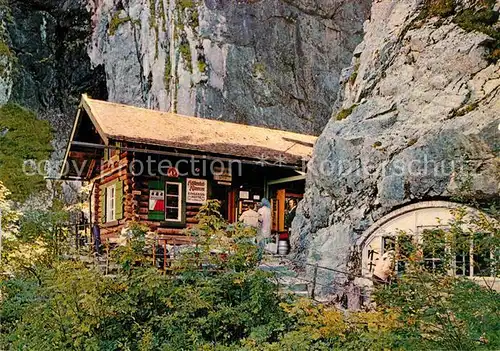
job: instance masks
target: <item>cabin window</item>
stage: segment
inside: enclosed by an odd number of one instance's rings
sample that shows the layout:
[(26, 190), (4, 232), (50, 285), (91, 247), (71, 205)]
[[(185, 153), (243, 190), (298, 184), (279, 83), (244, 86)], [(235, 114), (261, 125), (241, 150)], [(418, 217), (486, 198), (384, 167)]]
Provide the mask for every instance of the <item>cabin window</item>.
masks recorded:
[(183, 199), (182, 182), (175, 182), (167, 181), (165, 185), (165, 220), (171, 222), (182, 222), (182, 207)]
[(100, 215), (101, 223), (105, 223), (114, 222), (119, 220), (123, 218), (123, 181), (114, 181), (114, 182), (103, 184), (100, 188)]
[(114, 183), (113, 185), (106, 188), (106, 222), (111, 222), (116, 220), (116, 186)]

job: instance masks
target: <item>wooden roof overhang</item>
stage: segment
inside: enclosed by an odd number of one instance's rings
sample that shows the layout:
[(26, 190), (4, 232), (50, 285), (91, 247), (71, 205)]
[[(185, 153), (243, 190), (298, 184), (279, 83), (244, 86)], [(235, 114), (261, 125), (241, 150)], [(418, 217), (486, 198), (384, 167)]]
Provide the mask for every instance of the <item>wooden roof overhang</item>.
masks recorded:
[[(272, 167), (281, 167), (302, 170), (304, 160), (310, 155), (316, 137), (282, 131), (192, 117), (187, 117), (90, 99), (84, 95), (80, 103), (60, 174), (60, 179), (75, 180), (90, 180), (98, 176), (100, 163), (106, 149), (118, 149), (138, 153), (163, 155), (177, 157), (195, 157), (225, 161), (238, 161), (244, 163)], [(201, 128), (200, 133), (210, 133), (209, 137), (194, 135), (191, 139), (189, 133), (196, 135), (196, 131), (183, 134), (182, 122), (186, 123), (186, 128), (193, 123), (199, 124), (194, 130)], [(137, 125), (128, 127), (121, 124), (131, 120)], [(169, 134), (169, 122), (175, 125)], [(159, 127), (158, 133), (153, 132), (155, 125)], [(117, 142), (124, 142), (125, 146), (117, 146)], [(135, 130), (144, 125), (145, 131)], [(148, 126), (149, 119), (156, 121)], [(122, 120), (119, 114), (126, 115)], [(238, 141), (237, 135), (244, 140)], [(136, 114), (139, 121), (133, 119)], [(235, 135), (228, 135), (232, 130)]]

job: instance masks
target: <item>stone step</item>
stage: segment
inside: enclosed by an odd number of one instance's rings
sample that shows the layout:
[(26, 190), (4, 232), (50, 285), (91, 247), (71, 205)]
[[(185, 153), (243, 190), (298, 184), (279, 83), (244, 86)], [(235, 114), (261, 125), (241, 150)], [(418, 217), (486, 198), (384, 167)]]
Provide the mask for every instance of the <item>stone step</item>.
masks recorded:
[(308, 289), (308, 284), (302, 283), (297, 283), (299, 284), (295, 284), (289, 285), (288, 284), (287, 289), (295, 292), (306, 291), (307, 293)]

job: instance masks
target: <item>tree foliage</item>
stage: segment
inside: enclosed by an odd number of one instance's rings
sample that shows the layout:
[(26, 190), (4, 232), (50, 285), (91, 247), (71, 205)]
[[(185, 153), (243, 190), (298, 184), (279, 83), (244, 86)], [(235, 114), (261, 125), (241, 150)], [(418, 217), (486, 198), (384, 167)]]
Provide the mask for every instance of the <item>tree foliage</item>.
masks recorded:
[(45, 180), (42, 174), (38, 173), (36, 169), (28, 169), (28, 171), (34, 175), (28, 175), (24, 172), (23, 163), (27, 160), (34, 160), (36, 164), (41, 161), (48, 160), (52, 151), (51, 143), (52, 139), (51, 129), (48, 122), (36, 119), (35, 114), (15, 104), (8, 103), (0, 108), (0, 178), (11, 191), (13, 199), (21, 201), (26, 199), (30, 194), (45, 189)]
[[(298, 299), (280, 292), (269, 273), (258, 269), (257, 250), (251, 239), (255, 233), (247, 227), (227, 224), (220, 216), (218, 202), (209, 202), (202, 208), (199, 225), (190, 230), (196, 247), (182, 252), (181, 258), (168, 274), (152, 266), (148, 251), (148, 235), (143, 227), (134, 223), (126, 233), (126, 245), (115, 252), (113, 258), (121, 268), (109, 276), (96, 267), (73, 261), (53, 257), (47, 262), (33, 262), (32, 269), (20, 269), (2, 278), (0, 312), (0, 345), (7, 350), (258, 350), (266, 351), (281, 350), (445, 350), (500, 349), (500, 295), (495, 291), (466, 279), (445, 274), (446, 269), (430, 271), (422, 260), (422, 248), (406, 233), (399, 242), (407, 246), (397, 258), (406, 262), (404, 274), (394, 278), (392, 285), (378, 287), (375, 296), (377, 307), (366, 311), (345, 311), (306, 299)], [(432, 245), (441, 246), (443, 237), (450, 239), (464, 236), (486, 238), (485, 245), (497, 245), (486, 232), (497, 236), (498, 226), (485, 216), (471, 220), (457, 212), (456, 222), (445, 232), (434, 232)], [(30, 226), (21, 225), (19, 238), (33, 238)], [(51, 229), (34, 238), (42, 242), (51, 240)]]

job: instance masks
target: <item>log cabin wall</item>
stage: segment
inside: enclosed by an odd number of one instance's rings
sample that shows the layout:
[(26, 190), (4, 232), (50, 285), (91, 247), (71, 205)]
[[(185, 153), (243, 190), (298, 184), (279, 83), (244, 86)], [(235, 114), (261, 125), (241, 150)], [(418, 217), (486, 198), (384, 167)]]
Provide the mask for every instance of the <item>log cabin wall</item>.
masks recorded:
[[(202, 205), (194, 203), (188, 203), (186, 197), (186, 183), (188, 178), (207, 180), (207, 199), (217, 199), (223, 202), (222, 212), (227, 220), (236, 222), (241, 211), (242, 200), (238, 196), (241, 190), (245, 190), (251, 194), (258, 194), (260, 199), (264, 196), (265, 180), (293, 175), (293, 171), (272, 167), (264, 167), (256, 165), (245, 165), (238, 171), (232, 170), (232, 180), (224, 185), (211, 174), (210, 167), (201, 162), (206, 161), (201, 157), (197, 160), (199, 167), (195, 172), (189, 162), (178, 162), (183, 158), (153, 154), (149, 154), (130, 151), (121, 152), (117, 151), (111, 151), (107, 158), (105, 155), (95, 189), (94, 197), (95, 211), (95, 222), (100, 224), (102, 240), (119, 236), (126, 223), (134, 221), (145, 225), (161, 239), (186, 240), (185, 230), (191, 228), (197, 224), (196, 217)], [(178, 223), (166, 222), (165, 217), (165, 208), (158, 212), (156, 217), (150, 215), (150, 193), (152, 189), (165, 190), (165, 181), (183, 182), (182, 222)], [(122, 182), (122, 216), (114, 221), (102, 221), (105, 216), (103, 202), (105, 186), (117, 181)], [(173, 165), (180, 165), (172, 168), (179, 172), (179, 176), (171, 177), (160, 175), (158, 164), (163, 161), (167, 161)], [(121, 146), (139, 147), (133, 144), (128, 145), (122, 142)], [(150, 167), (148, 162), (152, 157), (154, 164)], [(151, 183), (157, 183), (156, 189), (151, 187)], [(139, 170), (135, 165), (141, 165)], [(255, 199), (251, 196), (250, 201)]]
[(164, 181), (158, 176), (141, 175), (143, 176), (132, 176), (132, 192), (133, 202), (137, 207), (137, 216), (135, 216), (136, 220), (148, 226), (152, 232), (156, 232), (159, 236), (172, 235), (183, 235), (186, 228), (191, 228), (199, 222), (195, 218), (202, 206), (198, 204), (186, 204), (185, 209), (185, 225), (173, 225), (162, 220), (153, 220), (149, 218), (149, 194), (150, 190), (149, 185), (151, 181)]
[[(194, 227), (198, 222), (196, 218), (202, 204), (185, 203), (186, 187), (186, 178), (194, 178), (205, 179), (210, 184), (210, 177), (204, 176), (202, 177), (191, 174), (190, 168), (187, 163), (181, 162), (180, 170), (174, 167), (176, 171), (180, 171), (182, 175), (175, 177), (161, 176), (158, 168), (158, 164), (163, 161), (168, 161), (169, 164), (176, 165), (180, 158), (162, 156), (151, 154), (141, 154), (137, 153), (133, 155), (133, 160), (138, 162), (144, 165), (148, 165), (148, 160), (153, 159), (154, 162), (152, 167), (147, 166), (143, 170), (142, 174), (132, 175), (131, 197), (135, 208), (134, 219), (139, 222), (148, 226), (153, 233), (154, 231), (161, 240), (163, 238), (168, 239), (172, 238), (180, 240), (185, 237), (185, 230)], [(165, 182), (170, 181), (183, 182), (183, 196), (182, 215), (184, 220), (180, 223), (174, 223), (165, 221), (165, 213), (161, 213), (159, 218), (151, 218), (149, 207), (150, 193), (152, 183), (157, 183), (159, 187), (158, 190), (164, 190)], [(149, 174), (151, 170), (153, 174)], [(162, 172), (165, 173), (165, 168)]]
[[(99, 224), (101, 231), (101, 239), (105, 240), (111, 237), (117, 237), (127, 222), (134, 220), (134, 206), (131, 194), (132, 190), (132, 175), (130, 172), (129, 167), (132, 157), (131, 152), (121, 152), (118, 150), (110, 150), (108, 155), (104, 157), (101, 163), (100, 175), (96, 181), (94, 196), (94, 221)], [(121, 182), (121, 200), (119, 204), (121, 208), (115, 211), (120, 213), (120, 217), (112, 221), (107, 221), (105, 211), (105, 197), (106, 185)]]

